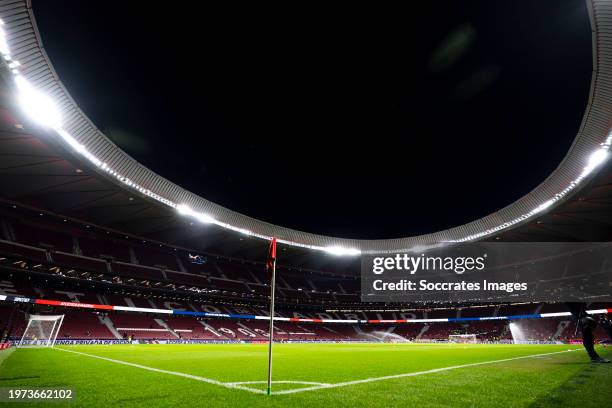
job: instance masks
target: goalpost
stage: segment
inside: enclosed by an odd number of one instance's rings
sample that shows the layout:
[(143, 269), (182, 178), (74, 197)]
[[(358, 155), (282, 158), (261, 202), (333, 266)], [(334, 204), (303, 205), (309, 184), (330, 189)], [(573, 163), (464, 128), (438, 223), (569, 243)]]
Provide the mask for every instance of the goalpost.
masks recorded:
[(62, 324), (63, 323), (64, 315), (30, 315), (28, 323), (20, 341), (17, 347), (53, 347)]
[(476, 334), (452, 334), (450, 335), (449, 336), (449, 342), (456, 343), (477, 343), (477, 338)]

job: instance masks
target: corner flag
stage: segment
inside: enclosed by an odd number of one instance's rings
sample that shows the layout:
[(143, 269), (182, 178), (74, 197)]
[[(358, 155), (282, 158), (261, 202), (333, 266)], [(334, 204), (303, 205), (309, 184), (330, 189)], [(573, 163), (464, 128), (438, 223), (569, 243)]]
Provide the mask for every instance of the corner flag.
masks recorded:
[(271, 395), (272, 377), (272, 353), (274, 321), (275, 285), (276, 253), (276, 238), (272, 237), (270, 244), (267, 262), (266, 263), (266, 268), (271, 281), (270, 311), (269, 334), (268, 371), (267, 395)]
[(272, 281), (274, 270), (276, 258), (276, 238), (272, 237), (269, 248), (268, 258), (267, 260), (266, 267), (270, 281)]

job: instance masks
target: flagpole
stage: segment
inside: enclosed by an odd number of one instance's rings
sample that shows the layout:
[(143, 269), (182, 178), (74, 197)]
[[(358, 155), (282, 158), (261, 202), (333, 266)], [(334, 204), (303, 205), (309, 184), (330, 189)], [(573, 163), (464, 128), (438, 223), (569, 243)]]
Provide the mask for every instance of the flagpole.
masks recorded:
[(275, 290), (276, 268), (276, 257), (274, 257), (273, 262), (271, 282), (271, 294), (270, 311), (269, 334), (268, 366), (267, 394), (267, 395), (271, 395), (272, 377), (272, 356), (274, 320)]

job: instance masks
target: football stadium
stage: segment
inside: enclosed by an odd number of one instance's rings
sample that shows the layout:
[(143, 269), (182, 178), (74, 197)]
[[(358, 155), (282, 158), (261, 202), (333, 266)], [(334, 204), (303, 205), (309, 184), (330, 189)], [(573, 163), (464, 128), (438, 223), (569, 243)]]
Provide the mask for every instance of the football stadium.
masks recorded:
[(610, 407), (612, 399), (612, 159), (612, 0), (475, 2), (420, 5), (408, 15), (399, 10), (310, 10), (216, 9), (164, 3), (0, 0), (0, 406), (149, 407), (191, 406), (436, 407)]

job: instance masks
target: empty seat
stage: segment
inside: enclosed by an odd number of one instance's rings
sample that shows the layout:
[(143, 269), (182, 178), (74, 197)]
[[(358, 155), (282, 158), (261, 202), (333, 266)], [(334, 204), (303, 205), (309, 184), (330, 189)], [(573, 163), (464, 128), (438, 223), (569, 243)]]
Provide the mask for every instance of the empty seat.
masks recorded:
[(90, 272), (107, 273), (107, 265), (105, 261), (98, 259), (79, 256), (61, 252), (54, 252), (52, 255), (53, 262), (57, 265)]
[(164, 280), (161, 270), (155, 268), (131, 264), (120, 262), (112, 262), (112, 271), (118, 275), (136, 278), (151, 280), (157, 280), (159, 281)]
[(35, 261), (40, 262), (47, 262), (46, 254), (45, 250), (7, 241), (0, 240), (0, 252), (4, 255), (22, 257), (27, 260)]

